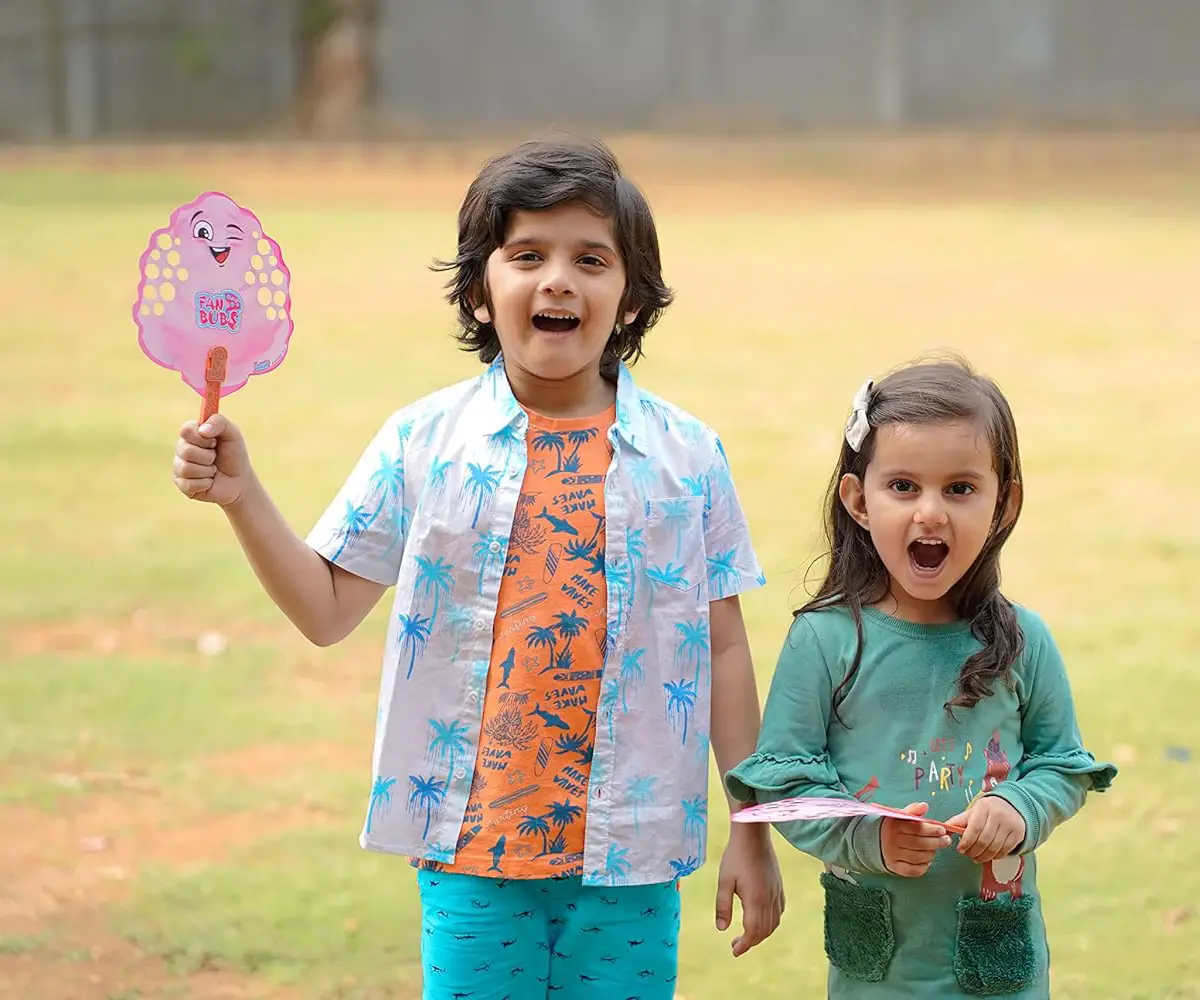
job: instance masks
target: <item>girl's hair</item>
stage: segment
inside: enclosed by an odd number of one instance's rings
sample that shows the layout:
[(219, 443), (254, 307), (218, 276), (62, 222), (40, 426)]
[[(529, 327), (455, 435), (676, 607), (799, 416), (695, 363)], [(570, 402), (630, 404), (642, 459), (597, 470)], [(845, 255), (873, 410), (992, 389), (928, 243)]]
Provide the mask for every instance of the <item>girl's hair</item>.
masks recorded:
[[(1012, 605), (999, 591), (1001, 549), (1012, 531), (1020, 511), (1022, 481), (1015, 421), (1007, 401), (995, 382), (974, 372), (964, 360), (954, 359), (935, 363), (918, 363), (897, 370), (873, 386), (866, 409), (870, 430), (857, 453), (843, 438), (839, 461), (827, 493), (826, 531), (829, 561), (826, 576), (816, 594), (794, 614), (844, 606), (855, 622), (858, 644), (851, 668), (834, 693), (834, 714), (861, 662), (864, 642), (861, 608), (884, 599), (889, 589), (889, 575), (868, 534), (851, 516), (841, 501), (838, 486), (847, 473), (862, 479), (872, 458), (878, 429), (889, 424), (925, 425), (963, 421), (974, 422), (987, 437), (1000, 486), (990, 533), (977, 559), (948, 593), (960, 618), (970, 621), (972, 632), (984, 646), (963, 662), (957, 693), (944, 707), (952, 717), (955, 706), (969, 709), (991, 693), (994, 680), (1010, 681), (1010, 670), (1022, 651), (1024, 639)], [(1019, 488), (1011, 506), (1014, 485)]]
[[(674, 297), (663, 281), (658, 237), (650, 207), (639, 189), (623, 176), (614, 154), (597, 139), (546, 138), (530, 140), (487, 162), (469, 187), (458, 214), (458, 253), (453, 261), (435, 261), (433, 269), (451, 272), (446, 299), (456, 307), (460, 329), (457, 338), (465, 350), (475, 352), (488, 364), (500, 353), (500, 343), (492, 323), (479, 323), (473, 310), (488, 299), (485, 278), (488, 257), (504, 242), (513, 212), (548, 210), (567, 203), (580, 203), (611, 222), (626, 273), (626, 287), (616, 323), (605, 350), (602, 367), (611, 373), (619, 360), (633, 362), (642, 354), (642, 339)], [(620, 322), (623, 313), (637, 308), (637, 319), (626, 325)]]

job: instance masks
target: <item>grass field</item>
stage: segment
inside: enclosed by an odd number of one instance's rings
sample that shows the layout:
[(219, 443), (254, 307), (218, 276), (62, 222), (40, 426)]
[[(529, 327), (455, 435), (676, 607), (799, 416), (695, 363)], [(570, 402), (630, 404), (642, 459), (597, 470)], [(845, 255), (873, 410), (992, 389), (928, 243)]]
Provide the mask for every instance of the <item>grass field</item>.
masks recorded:
[[(246, 431), (259, 471), (294, 526), (308, 528), (386, 412), (478, 367), (449, 341), (451, 318), (428, 260), (452, 252), (456, 204), (476, 162), (472, 156), (288, 159), (277, 174), (264, 152), (165, 156), (140, 170), (134, 157), (32, 155), (0, 159), (0, 456), (4, 553), (0, 561), (0, 996), (32, 1000), (271, 997), (275, 1000), (406, 1000), (420, 995), (414, 878), (403, 861), (361, 853), (355, 841), (365, 806), (384, 604), (348, 642), (327, 651), (306, 647), (259, 590), (218, 510), (183, 501), (169, 480), (175, 430), (198, 406), (190, 389), (140, 356), (129, 314), (143, 241), (176, 205), (213, 186), (254, 208), (288, 254), (297, 329), (287, 362), (223, 404)], [(816, 517), (850, 397), (863, 378), (930, 350), (958, 349), (1003, 383), (1017, 412), (1027, 480), (1025, 512), (1005, 555), (1005, 590), (1049, 619), (1067, 658), (1087, 744), (1122, 768), (1116, 785), (1052, 838), (1041, 862), (1057, 999), (1102, 1000), (1200, 999), (1200, 673), (1197, 368), (1200, 364), (1200, 228), (1195, 171), (1048, 170), (1014, 181), (996, 167), (849, 171), (750, 154), (690, 161), (631, 143), (629, 165), (656, 204), (667, 271), (679, 301), (649, 339), (639, 378), (716, 426), (724, 438), (770, 583), (744, 602), (763, 690), (816, 543)], [(790, 897), (782, 929), (736, 964), (711, 920), (716, 863), (686, 881), (680, 997), (717, 1000), (752, 989), (764, 998), (824, 995), (817, 866), (780, 843)], [(726, 831), (713, 813), (711, 851), (718, 852)], [(200, 650), (207, 632), (224, 636), (224, 650)]]

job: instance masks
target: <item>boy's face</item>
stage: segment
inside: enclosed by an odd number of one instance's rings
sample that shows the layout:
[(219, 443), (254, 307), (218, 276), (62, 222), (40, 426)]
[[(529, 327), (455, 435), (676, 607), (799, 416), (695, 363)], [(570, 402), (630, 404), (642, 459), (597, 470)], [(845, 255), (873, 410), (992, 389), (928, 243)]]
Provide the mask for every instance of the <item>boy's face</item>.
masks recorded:
[[(574, 202), (543, 211), (517, 211), (511, 218), (505, 242), (488, 258), (485, 278), (489, 302), (475, 308), (476, 319), (494, 324), (511, 378), (519, 373), (541, 382), (599, 379), (599, 362), (616, 322), (626, 283), (625, 271), (610, 221)], [(636, 309), (619, 318), (627, 324), (636, 318)]]

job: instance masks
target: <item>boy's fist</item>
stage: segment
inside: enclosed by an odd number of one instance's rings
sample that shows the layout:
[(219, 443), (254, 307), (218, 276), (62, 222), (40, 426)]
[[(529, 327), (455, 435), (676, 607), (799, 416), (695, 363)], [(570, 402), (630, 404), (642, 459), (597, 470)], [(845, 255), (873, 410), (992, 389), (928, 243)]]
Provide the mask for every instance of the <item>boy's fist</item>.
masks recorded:
[(181, 428), (176, 446), (173, 471), (175, 486), (187, 497), (228, 507), (240, 499), (252, 476), (246, 443), (239, 428), (219, 412), (199, 427), (196, 420), (187, 421)]

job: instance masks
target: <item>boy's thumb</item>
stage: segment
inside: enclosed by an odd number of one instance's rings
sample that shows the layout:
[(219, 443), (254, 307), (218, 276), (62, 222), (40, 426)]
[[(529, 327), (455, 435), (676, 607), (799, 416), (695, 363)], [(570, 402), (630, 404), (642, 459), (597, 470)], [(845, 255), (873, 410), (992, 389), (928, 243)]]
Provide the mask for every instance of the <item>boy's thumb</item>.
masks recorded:
[(223, 413), (214, 414), (198, 428), (199, 433), (206, 438), (222, 438), (228, 440), (234, 439), (238, 436), (236, 428)]

